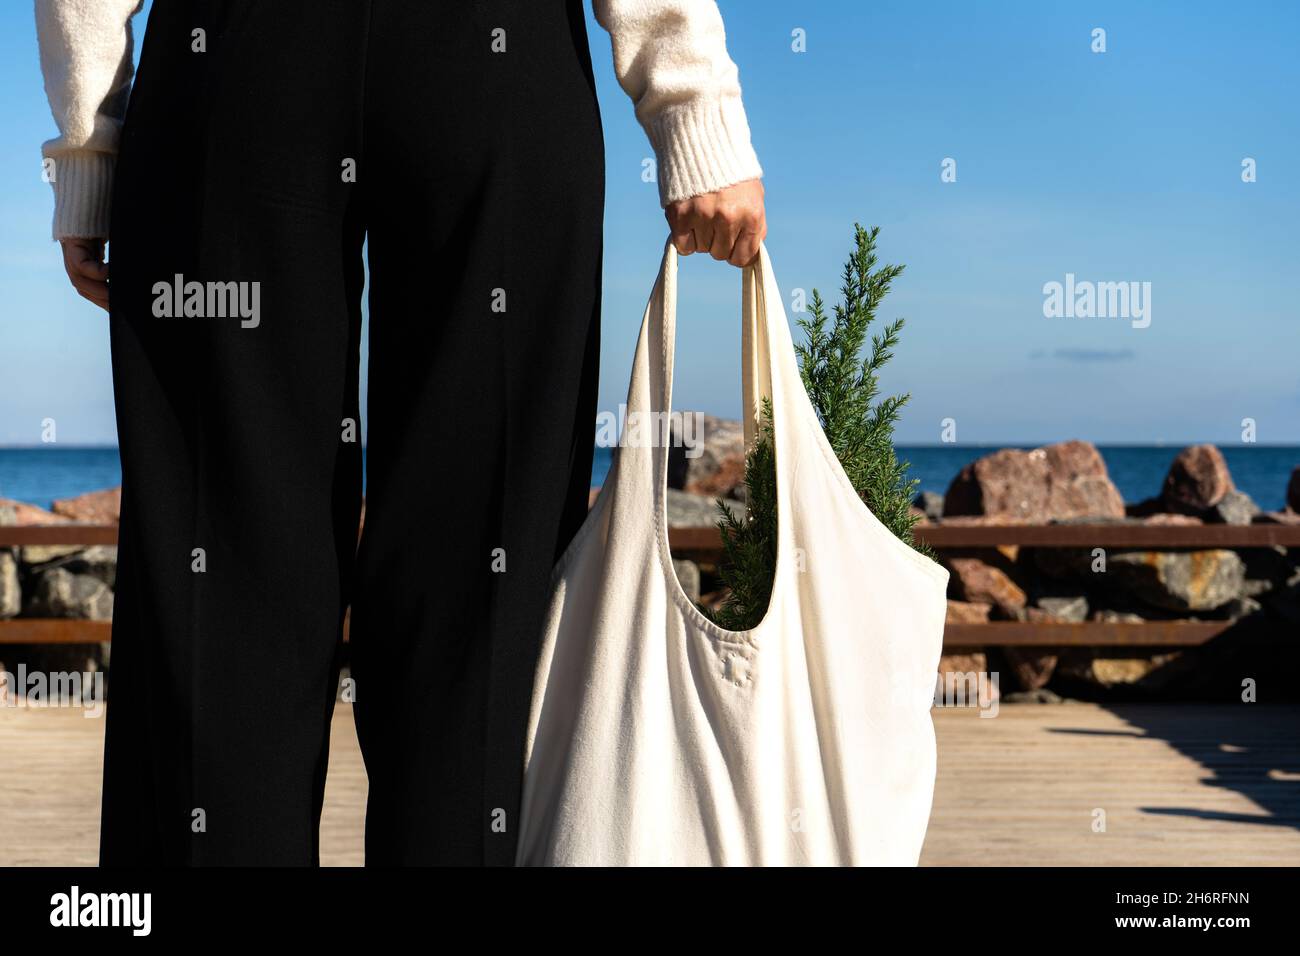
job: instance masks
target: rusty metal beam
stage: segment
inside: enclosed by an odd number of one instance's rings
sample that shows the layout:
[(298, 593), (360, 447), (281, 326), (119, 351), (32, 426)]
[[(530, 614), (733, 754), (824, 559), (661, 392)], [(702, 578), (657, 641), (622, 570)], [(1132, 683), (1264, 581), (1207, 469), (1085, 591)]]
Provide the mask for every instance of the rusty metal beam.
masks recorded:
[(1091, 622), (1073, 623), (1000, 621), (975, 624), (946, 624), (944, 635), (944, 648), (994, 646), (1087, 647), (1188, 647), (1204, 644), (1233, 625), (1231, 621), (1147, 621), (1140, 623), (1112, 622)]
[[(1015, 545), (1039, 547), (1107, 547), (1160, 549), (1281, 547), (1300, 547), (1300, 524), (1200, 525), (1088, 524), (1031, 525), (974, 525), (944, 524), (917, 526), (914, 536), (937, 549)], [(33, 526), (0, 526), (0, 547), (32, 545), (113, 545), (117, 543), (117, 525), (68, 524)], [(674, 552), (721, 552), (721, 537), (716, 527), (670, 528), (669, 541)]]
[[(994, 622), (975, 624), (948, 624), (945, 629), (944, 646), (948, 648), (997, 646), (1196, 646), (1207, 642), (1231, 626), (1230, 621), (1148, 621), (1141, 623), (1098, 622), (1072, 623), (1014, 622)], [(107, 642), (111, 639), (109, 622), (66, 619), (20, 619), (0, 620), (0, 644), (82, 644)]]
[(1037, 547), (1100, 547), (1162, 550), (1177, 549), (1231, 549), (1279, 546), (1300, 546), (1300, 525), (1258, 524), (1243, 526), (1210, 524), (1198, 525), (1084, 524), (990, 526), (942, 524), (917, 526), (913, 535), (936, 549), (1014, 545)]
[(0, 644), (88, 644), (109, 642), (111, 630), (110, 622), (72, 619), (19, 619), (0, 620)]
[(118, 532), (117, 525), (98, 525), (70, 523), (66, 524), (22, 526), (0, 526), (0, 547), (36, 545), (116, 545)]

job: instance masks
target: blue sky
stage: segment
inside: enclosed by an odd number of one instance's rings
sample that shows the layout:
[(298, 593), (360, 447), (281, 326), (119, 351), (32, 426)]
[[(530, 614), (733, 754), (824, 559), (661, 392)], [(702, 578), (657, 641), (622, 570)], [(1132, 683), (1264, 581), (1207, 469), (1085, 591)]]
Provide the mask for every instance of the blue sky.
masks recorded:
[[(1300, 443), (1300, 300), (1297, 296), (1300, 206), (1299, 3), (869, 3), (846, 0), (723, 0), (722, 7), (768, 189), (771, 255), (783, 290), (818, 288), (833, 302), (854, 221), (882, 226), (881, 258), (908, 265), (883, 313), (909, 321), (883, 388), (913, 393), (897, 436), (903, 442), (938, 443), (943, 419), (955, 419), (959, 443), (1037, 442), (1079, 437), (1101, 442), (1239, 442), (1242, 418), (1254, 418), (1260, 443)], [(0, 7), (0, 182), (0, 284), (0, 444), (37, 444), (43, 418), (57, 420), (61, 445), (114, 441), (106, 319), (68, 287), (48, 232), (52, 198), (39, 177), (39, 143), (54, 133), (40, 83), (31, 4), (15, 0)], [(654, 186), (640, 181), (648, 146), (611, 71), (608, 38), (588, 16), (606, 134), (608, 164), (601, 409), (613, 409), (624, 397), (634, 341), (665, 233)], [(739, 274), (695, 256), (681, 273), (677, 405), (733, 416), (739, 413)], [(1045, 318), (1043, 284), (1077, 280), (1151, 282), (1151, 324), (1139, 329), (1126, 320)], [(941, 183), (941, 163), (956, 160), (957, 182)], [(1256, 160), (1257, 182), (1241, 182), (1241, 162)], [(1093, 29), (1106, 30), (1106, 53), (1091, 52)], [(791, 50), (795, 29), (806, 31), (806, 53)]]

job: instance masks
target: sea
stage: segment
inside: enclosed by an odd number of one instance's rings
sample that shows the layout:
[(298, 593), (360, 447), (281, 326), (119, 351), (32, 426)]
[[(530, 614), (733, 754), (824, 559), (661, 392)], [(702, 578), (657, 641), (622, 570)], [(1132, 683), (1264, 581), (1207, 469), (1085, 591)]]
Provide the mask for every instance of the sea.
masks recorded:
[[(120, 464), (116, 447), (67, 447), (43, 446), (30, 448), (0, 448), (0, 498), (10, 498), (48, 508), (53, 500), (111, 487), (121, 483)], [(1221, 447), (1237, 487), (1247, 493), (1266, 511), (1283, 508), (1286, 488), (1292, 470), (1300, 464), (1300, 446), (1233, 445)], [(1111, 477), (1128, 503), (1157, 495), (1178, 446), (1102, 445), (1100, 449)], [(946, 445), (904, 445), (897, 448), (900, 457), (910, 462), (909, 474), (920, 481), (919, 490), (943, 493), (962, 466), (999, 448), (1032, 446)], [(595, 452), (591, 485), (602, 484), (612, 461), (612, 448), (597, 446)]]

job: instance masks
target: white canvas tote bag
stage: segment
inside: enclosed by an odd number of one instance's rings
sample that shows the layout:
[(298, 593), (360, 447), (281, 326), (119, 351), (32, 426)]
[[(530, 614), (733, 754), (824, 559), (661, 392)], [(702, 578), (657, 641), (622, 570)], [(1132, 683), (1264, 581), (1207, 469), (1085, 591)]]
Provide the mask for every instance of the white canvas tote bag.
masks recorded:
[(709, 621), (679, 587), (670, 558), (665, 514), (666, 428), (653, 422), (671, 407), (677, 279), (677, 254), (669, 244), (643, 320), (632, 372), (623, 440), (592, 510), (557, 567), (530, 716), (518, 862), (525, 865), (916, 865), (927, 826), (935, 772), (935, 743), (930, 713), (944, 625), (947, 572), (891, 534), (860, 500), (839, 464), (802, 386), (786, 318), (766, 249), (743, 274), (742, 339), (746, 440), (753, 442), (762, 396), (773, 402), (779, 517), (778, 557), (770, 605), (760, 624), (744, 633), (725, 630)]

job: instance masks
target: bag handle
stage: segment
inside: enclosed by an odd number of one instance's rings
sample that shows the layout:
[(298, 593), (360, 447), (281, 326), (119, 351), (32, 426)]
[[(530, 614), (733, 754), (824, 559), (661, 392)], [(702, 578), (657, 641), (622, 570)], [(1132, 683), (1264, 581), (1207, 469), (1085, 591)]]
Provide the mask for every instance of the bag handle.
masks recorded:
[[(787, 478), (792, 472), (792, 416), (800, 414), (792, 387), (803, 398), (803, 389), (766, 247), (760, 243), (759, 256), (742, 272), (742, 390), (745, 443), (747, 452), (756, 440), (763, 398), (771, 398), (778, 473), (778, 506), (782, 512), (781, 523), (784, 527), (788, 516)], [(645, 312), (633, 366), (626, 405), (627, 419), (616, 462), (618, 470), (642, 469), (654, 486), (646, 490), (661, 506), (667, 477), (675, 345), (678, 255), (670, 240), (666, 242), (659, 274)]]
[[(771, 274), (771, 266), (766, 247), (760, 243), (759, 255), (742, 272), (741, 344), (743, 423), (746, 448), (752, 448), (758, 432), (763, 398), (770, 398), (773, 403), (775, 424), (781, 366), (793, 363), (793, 347), (783, 321), (775, 324), (769, 317), (767, 281)], [(658, 277), (647, 308), (634, 367), (634, 377), (647, 345), (649, 395), (633, 387), (628, 390), (627, 412), (667, 414), (671, 411), (675, 348), (678, 254), (670, 239), (666, 244)]]

